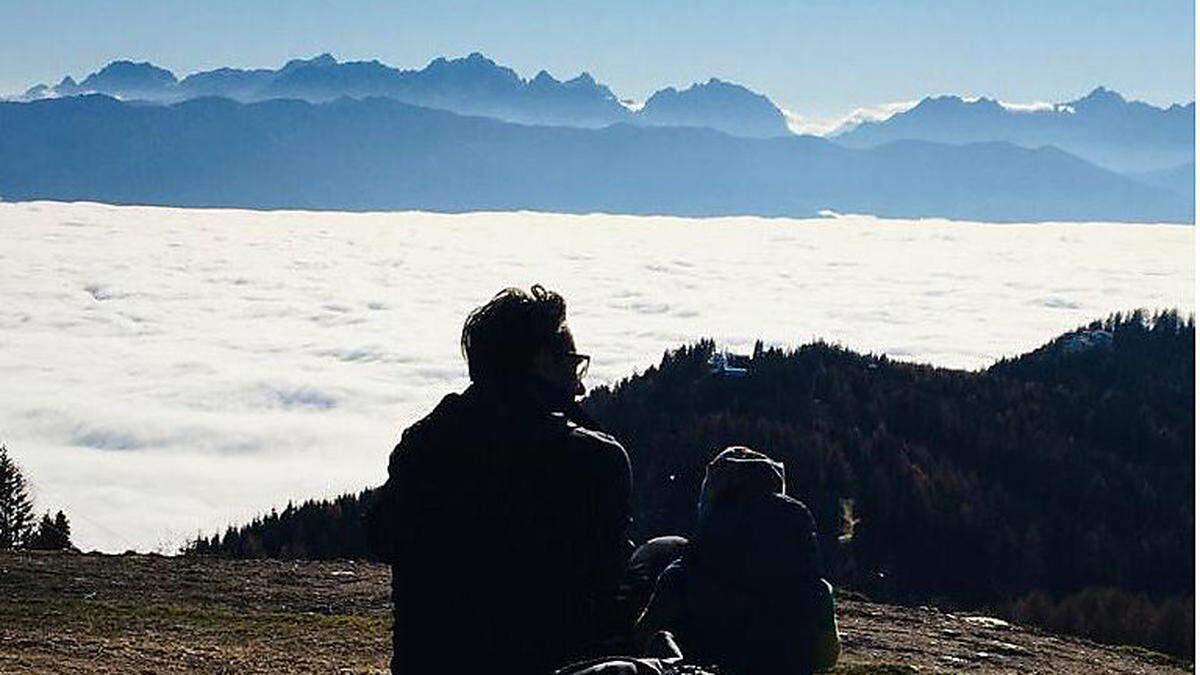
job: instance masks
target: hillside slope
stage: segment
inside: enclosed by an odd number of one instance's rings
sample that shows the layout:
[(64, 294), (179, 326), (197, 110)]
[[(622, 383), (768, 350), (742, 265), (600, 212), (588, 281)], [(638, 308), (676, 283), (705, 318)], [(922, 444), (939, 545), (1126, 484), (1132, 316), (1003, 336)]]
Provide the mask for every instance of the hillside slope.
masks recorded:
[[(23, 552), (0, 554), (0, 647), (0, 672), (383, 672), (389, 656), (389, 570), (382, 565), (349, 561), (305, 562), (223, 560), (202, 557), (114, 556)], [(984, 618), (948, 614), (929, 608), (910, 609), (840, 598), (838, 616), (845, 647), (839, 673), (900, 672), (1096, 672), (1163, 673), (1186, 672), (1187, 664), (1147, 651), (1101, 646), (1080, 639), (1062, 638)]]

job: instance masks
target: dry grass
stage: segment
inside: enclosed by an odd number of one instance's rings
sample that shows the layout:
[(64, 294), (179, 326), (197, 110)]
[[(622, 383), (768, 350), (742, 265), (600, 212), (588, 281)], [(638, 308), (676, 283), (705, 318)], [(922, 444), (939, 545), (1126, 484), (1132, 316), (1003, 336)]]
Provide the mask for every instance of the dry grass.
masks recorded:
[[(324, 562), (239, 561), (141, 556), (108, 556), (28, 552), (0, 555), (0, 672), (127, 673), (198, 672), (221, 673), (272, 672), (364, 673), (385, 671), (389, 654), (390, 610), (387, 567), (346, 561)], [(838, 609), (845, 649), (838, 673), (986, 672), (1127, 673), (1187, 672), (1187, 665), (1153, 652), (1103, 646), (1018, 628), (966, 620), (928, 608), (902, 608), (842, 598)]]

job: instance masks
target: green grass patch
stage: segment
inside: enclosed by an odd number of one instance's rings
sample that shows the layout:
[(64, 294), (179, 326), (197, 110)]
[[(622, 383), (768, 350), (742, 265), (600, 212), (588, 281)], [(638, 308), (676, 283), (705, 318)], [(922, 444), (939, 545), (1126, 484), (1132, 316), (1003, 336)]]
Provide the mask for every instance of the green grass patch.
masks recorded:
[(211, 632), (229, 640), (275, 639), (290, 634), (335, 633), (345, 637), (385, 637), (390, 629), (390, 617), (379, 615), (334, 615), (305, 612), (267, 612), (250, 609), (233, 609), (226, 607), (88, 600), (83, 598), (52, 598), (0, 604), (0, 621), (12, 627), (26, 627), (49, 631), (66, 628), (100, 637), (113, 637), (138, 632)]

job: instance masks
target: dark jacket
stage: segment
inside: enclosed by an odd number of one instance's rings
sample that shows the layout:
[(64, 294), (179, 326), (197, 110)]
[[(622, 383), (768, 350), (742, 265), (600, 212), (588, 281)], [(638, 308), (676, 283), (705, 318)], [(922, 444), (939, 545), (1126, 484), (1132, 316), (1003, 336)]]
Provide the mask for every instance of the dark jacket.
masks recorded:
[(837, 639), (830, 588), (819, 576), (814, 518), (802, 502), (780, 494), (758, 494), (721, 500), (702, 521), (687, 553), (660, 575), (653, 600), (643, 619), (642, 631), (666, 629), (674, 632), (689, 662), (717, 665), (724, 672), (746, 675), (798, 675), (831, 665)]
[(388, 482), (382, 487), (367, 526), (379, 556), (392, 563), (394, 616), (393, 670), (411, 675), (452, 672), (546, 672), (583, 655), (605, 634), (629, 550), (627, 531), (630, 520), (630, 466), (625, 450), (610, 436), (600, 433), (573, 402), (556, 401), (542, 386), (527, 382), (508, 382), (486, 386), (472, 385), (462, 394), (447, 395), (429, 415), (406, 430), (390, 458)]

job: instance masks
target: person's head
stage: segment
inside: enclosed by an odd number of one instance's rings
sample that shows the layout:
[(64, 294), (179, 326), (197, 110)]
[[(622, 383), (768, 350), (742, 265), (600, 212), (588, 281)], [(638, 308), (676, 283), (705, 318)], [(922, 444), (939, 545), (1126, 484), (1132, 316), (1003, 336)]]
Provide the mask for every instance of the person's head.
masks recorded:
[(577, 353), (573, 336), (565, 321), (566, 306), (562, 296), (535, 284), (528, 292), (518, 288), (509, 288), (501, 291), (486, 304), (473, 310), (466, 319), (461, 336), (462, 351), (467, 360), (471, 380), (476, 383), (529, 378), (539, 379), (566, 397), (582, 395), (585, 390), (582, 379), (590, 358)]
[(705, 519), (717, 504), (726, 500), (744, 497), (784, 493), (786, 488), (784, 465), (755, 450), (742, 446), (731, 446), (722, 451), (707, 465), (698, 506), (701, 522)]

